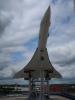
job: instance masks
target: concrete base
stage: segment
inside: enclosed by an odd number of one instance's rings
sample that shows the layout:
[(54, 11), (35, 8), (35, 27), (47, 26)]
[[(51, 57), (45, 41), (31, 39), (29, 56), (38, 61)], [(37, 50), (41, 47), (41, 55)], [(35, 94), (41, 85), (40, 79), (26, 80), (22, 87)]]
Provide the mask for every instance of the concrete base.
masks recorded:
[[(0, 97), (0, 100), (40, 100), (39, 96), (33, 97), (33, 96), (30, 98), (27, 97), (29, 96), (14, 96), (8, 97), (10, 96), (3, 96), (5, 97)], [(45, 98), (45, 96), (43, 100), (72, 100), (61, 96), (51, 96), (51, 99)]]
[(28, 99), (29, 100), (53, 100), (48, 97), (50, 96), (42, 95), (40, 97), (40, 94), (35, 95), (37, 94), (31, 94)]

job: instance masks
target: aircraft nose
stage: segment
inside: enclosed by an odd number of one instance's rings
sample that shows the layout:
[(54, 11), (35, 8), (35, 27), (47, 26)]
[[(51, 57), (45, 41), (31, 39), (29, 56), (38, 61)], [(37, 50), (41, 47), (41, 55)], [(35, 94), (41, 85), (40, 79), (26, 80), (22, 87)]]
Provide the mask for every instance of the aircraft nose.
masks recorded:
[(50, 19), (51, 13), (50, 6), (49, 6), (45, 14), (44, 15), (44, 16), (41, 23), (42, 25), (45, 24), (45, 23), (50, 25)]

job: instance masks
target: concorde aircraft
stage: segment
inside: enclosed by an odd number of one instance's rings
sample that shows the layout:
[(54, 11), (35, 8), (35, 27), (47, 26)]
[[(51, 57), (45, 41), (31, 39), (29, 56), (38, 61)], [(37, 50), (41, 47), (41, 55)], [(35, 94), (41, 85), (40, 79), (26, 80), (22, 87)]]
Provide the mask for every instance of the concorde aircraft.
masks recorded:
[(38, 79), (39, 78), (43, 75), (44, 78), (47, 78), (48, 76), (48, 79), (54, 78), (58, 78), (61, 77), (61, 74), (57, 71), (56, 70), (51, 63), (49, 59), (49, 58), (46, 46), (48, 37), (49, 36), (48, 33), (49, 27), (51, 23), (50, 21), (51, 15), (51, 11), (50, 6), (49, 6), (45, 14), (44, 15), (40, 25), (39, 35), (39, 39), (37, 48), (32, 58), (29, 63), (25, 66), (24, 67), (24, 68), (15, 74), (15, 78), (25, 78), (23, 79), (28, 80), (32, 78), (34, 79)]

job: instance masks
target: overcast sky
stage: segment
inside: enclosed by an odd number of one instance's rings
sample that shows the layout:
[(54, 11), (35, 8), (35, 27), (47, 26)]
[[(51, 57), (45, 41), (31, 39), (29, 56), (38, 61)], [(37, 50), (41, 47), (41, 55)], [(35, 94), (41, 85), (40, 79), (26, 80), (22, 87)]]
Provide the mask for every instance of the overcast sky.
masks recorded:
[(51, 6), (51, 25), (49, 29), (49, 35), (50, 33), (48, 40), (47, 45), (49, 57), (55, 69), (59, 71), (64, 78), (75, 78), (75, 13), (74, 9), (73, 0), (39, 0), (41, 1), (35, 0), (0, 0), (0, 78), (11, 77), (13, 76), (15, 72), (19, 71), (21, 69), (29, 62), (33, 55), (37, 47), (38, 42), (39, 30), (40, 23), (42, 19), (45, 12), (49, 5)]

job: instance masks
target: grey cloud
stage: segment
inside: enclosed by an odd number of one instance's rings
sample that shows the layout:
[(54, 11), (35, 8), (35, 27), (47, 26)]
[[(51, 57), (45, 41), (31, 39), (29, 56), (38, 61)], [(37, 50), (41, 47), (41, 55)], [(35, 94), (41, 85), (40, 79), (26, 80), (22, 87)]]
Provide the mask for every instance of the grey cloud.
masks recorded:
[[(3, 20), (1, 20), (1, 26), (2, 34), (4, 31), (4, 35), (0, 38), (0, 50), (1, 48), (0, 56), (0, 60), (1, 64), (5, 62), (8, 62), (8, 66), (4, 67), (3, 68), (2, 73), (0, 70), (0, 76), (8, 77), (9, 76), (13, 76), (13, 74), (24, 67), (26, 63), (30, 60), (30, 56), (32, 56), (33, 52), (32, 52), (27, 49), (27, 45), (23, 45), (27, 43), (37, 36), (39, 31), (39, 25), (45, 11), (49, 4), (49, 0), (42, 0), (39, 2), (36, 0), (0, 0), (0, 9), (7, 13), (3, 14), (3, 17), (5, 14), (5, 16)], [(74, 66), (74, 54), (75, 56), (73, 49), (74, 51), (74, 44), (72, 47), (68, 48), (66, 44), (75, 39), (74, 38), (75, 28), (74, 30), (75, 23), (74, 25), (75, 20), (72, 9), (72, 5), (71, 3), (70, 5), (71, 0), (69, 0), (70, 2), (62, 3), (62, 0), (57, 0), (56, 6), (51, 3), (51, 23), (51, 27), (49, 27), (53, 30), (50, 30), (51, 34), (49, 39), (48, 40), (48, 47), (49, 55), (51, 60), (54, 64), (58, 64), (56, 68), (65, 76), (70, 76), (72, 72), (75, 68), (71, 66)], [(23, 54), (26, 59), (25, 58), (23, 62), (18, 62), (14, 64), (12, 63), (11, 58), (10, 56), (11, 52), (19, 51)], [(64, 25), (62, 25), (62, 20), (66, 18), (66, 16), (70, 16), (70, 20), (68, 24)], [(67, 69), (67, 65), (70, 65), (70, 67), (68, 70), (68, 72), (64, 70), (66, 70)], [(61, 65), (64, 63), (63, 67), (59, 66), (61, 63)], [(13, 19), (10, 18), (13, 16)], [(11, 21), (8, 20), (10, 19)], [(67, 3), (67, 7), (66, 5)], [(64, 17), (63, 15), (64, 13)], [(29, 43), (28, 45), (30, 45)], [(72, 46), (72, 43), (71, 44)]]
[(4, 68), (8, 67), (8, 62), (3, 62), (1, 63), (0, 64), (0, 70), (1, 72)]
[(14, 74), (20, 70), (27, 64), (27, 60), (24, 60), (20, 62), (19, 60), (19, 62), (14, 64), (10, 63), (7, 68), (6, 66), (4, 69), (0, 70), (0, 77), (6, 78), (9, 77), (13, 77)]
[(52, 59), (54, 59), (54, 62), (57, 63), (65, 63), (63, 62), (69, 63), (71, 61), (72, 62), (73, 61), (74, 63), (75, 57), (75, 52), (74, 51), (75, 49), (74, 44), (75, 46), (75, 41), (71, 41), (71, 42), (61, 45), (54, 46), (48, 49), (49, 51), (50, 56), (51, 54)]
[[(5, 30), (5, 35), (3, 36), (1, 41), (4, 41), (1, 43), (0, 44), (1, 47), (11, 45), (9, 46), (13, 45), (18, 44), (16, 45), (22, 44), (30, 40), (36, 36), (36, 32), (37, 34), (39, 32), (38, 27), (39, 19), (35, 24), (35, 20), (32, 19), (34, 19), (40, 15), (40, 16), (43, 15), (44, 11), (44, 9), (48, 8), (46, 6), (48, 4), (46, 0), (46, 3), (41, 1), (39, 7), (36, 6), (34, 10), (34, 5), (30, 11), (30, 8), (27, 8), (27, 11), (25, 6), (24, 8), (22, 7), (20, 8), (23, 8), (21, 12), (18, 8), (18, 11), (17, 12), (14, 10), (14, 13), (12, 13), (13, 17), (13, 20), (9, 27)], [(18, 5), (19, 9), (21, 4), (22, 5), (24, 3), (24, 5), (26, 1), (24, 1), (24, 2), (23, 1), (20, 5), (19, 3)], [(41, 9), (41, 6), (45, 6), (46, 7), (43, 9)], [(13, 7), (11, 8), (14, 9), (14, 8), (17, 9), (14, 7), (13, 3), (12, 3)], [(12, 1), (10, 2), (14, 2), (15, 1), (10, 0)], [(29, 2), (30, 4), (31, 0), (30, 0), (30, 2), (28, 1), (26, 2)], [(33, 3), (33, 5), (35, 1), (31, 3), (32, 4)], [(10, 10), (10, 6), (8, 6), (9, 8)], [(18, 0), (16, 2), (18, 3)], [(39, 15), (37, 14), (40, 13)], [(36, 24), (36, 28), (35, 26)], [(27, 37), (26, 35), (27, 33)], [(10, 15), (10, 12), (9, 13)], [(7, 37), (9, 38), (6, 38)]]
[(75, 56), (73, 59), (73, 57), (69, 59), (63, 59), (65, 60), (54, 62), (57, 64), (62, 67), (65, 67), (63, 66), (68, 67), (71, 65), (75, 65)]
[(64, 77), (75, 77), (75, 41), (71, 41), (65, 44), (64, 42), (62, 45), (58, 45), (51, 47), (47, 47), (50, 49), (48, 49), (50, 57), (50, 59), (52, 63), (55, 67), (57, 70), (58, 68), (58, 70), (62, 75)]
[[(49, 2), (49, 0), (45, 1), (41, 0), (40, 3), (36, 0), (20, 0), (22, 1), (18, 0), (0, 0), (0, 5), (1, 25), (0, 24), (1, 29), (1, 33), (3, 34), (1, 38), (0, 39), (0, 51), (1, 49), (0, 56), (0, 77), (10, 77), (10, 76), (12, 77), (14, 73), (23, 68), (30, 58), (30, 55), (32, 55), (32, 51), (31, 53), (28, 49), (27, 51), (27, 46), (23, 45), (25, 44), (37, 36), (35, 35), (38, 34), (39, 30), (38, 27), (39, 29), (40, 18), (42, 18), (41, 15), (43, 15), (45, 10), (46, 10), (47, 6)], [(19, 62), (12, 63), (12, 61), (11, 56), (10, 56), (12, 52), (16, 52), (19, 51), (23, 54), (25, 59), (23, 61)], [(42, 6), (42, 10), (41, 8)], [(39, 12), (39, 16), (38, 14)]]
[(5, 22), (1, 22), (0, 20), (0, 35), (2, 35), (2, 33), (3, 33), (5, 29), (8, 25), (10, 23), (8, 19), (8, 21), (6, 20)]
[(7, 12), (1, 11), (0, 12), (0, 34), (1, 36), (4, 32), (7, 26), (10, 24), (11, 20), (11, 19)]

